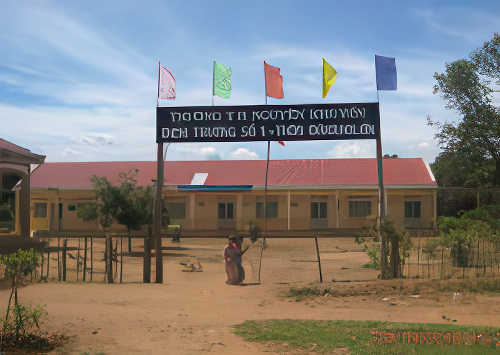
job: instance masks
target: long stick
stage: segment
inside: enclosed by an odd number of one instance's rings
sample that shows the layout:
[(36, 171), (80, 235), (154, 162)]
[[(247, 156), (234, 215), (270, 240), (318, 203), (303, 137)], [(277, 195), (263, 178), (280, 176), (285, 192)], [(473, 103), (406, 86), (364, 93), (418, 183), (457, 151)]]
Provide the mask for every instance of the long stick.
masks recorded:
[[(153, 231), (155, 241), (156, 257), (156, 283), (163, 283), (163, 271), (162, 248), (161, 228), (162, 226), (162, 190), (164, 177), (163, 146), (163, 142), (157, 142), (157, 175), (156, 186), (155, 203), (153, 217), (154, 222)], [(157, 108), (159, 103), (160, 68), (159, 66), (158, 85), (158, 93)], [(157, 125), (158, 123), (158, 118), (156, 117)], [(156, 116), (157, 114), (158, 108), (156, 111)]]
[(264, 218), (263, 223), (263, 231), (267, 231), (266, 224), (267, 219), (266, 216), (267, 194), (268, 184), (269, 161), (270, 153), (270, 141), (268, 141), (267, 152), (266, 168), (265, 183), (264, 199), (263, 212), (264, 216), (262, 217)]
[[(267, 232), (266, 231), (266, 205), (267, 195), (268, 173), (269, 164), (270, 148), (270, 141), (268, 141), (266, 166), (265, 187), (264, 195), (263, 212), (264, 216), (262, 217), (264, 218), (263, 223), (263, 233)], [(263, 251), (266, 245), (265, 237), (263, 237), (262, 240), (261, 252), (260, 257), (259, 266), (258, 281), (260, 282), (261, 267)], [(264, 62), (264, 66), (265, 98), (265, 103), (267, 106), (267, 88), (265, 68), (265, 60)]]
[(81, 242), (79, 237), (78, 239), (78, 244), (77, 259), (76, 276), (76, 281), (79, 281), (80, 262), (80, 254)]
[(262, 244), (260, 256), (259, 267), (258, 277), (258, 281), (260, 282), (261, 268), (262, 258), (264, 247), (264, 240), (263, 238)]
[(380, 209), (380, 219), (381, 249), (381, 270), (382, 278), (384, 279), (388, 277), (387, 262), (387, 241), (382, 229), (383, 224), (386, 218), (385, 207), (385, 196), (383, 178), (382, 146), (381, 142), (380, 121), (380, 116), (379, 118), (379, 131), (377, 132), (376, 145), (376, 149), (378, 172), (379, 201)]
[(88, 248), (88, 239), (86, 236), (84, 239), (84, 256), (83, 273), (83, 280), (85, 283), (86, 279), (87, 266)]
[[(264, 216), (263, 225), (263, 232), (267, 231), (266, 230), (266, 211), (267, 197), (268, 175), (269, 166), (270, 146), (270, 141), (268, 141), (267, 157), (266, 168), (265, 185), (263, 209)], [(259, 268), (258, 281), (260, 282), (261, 265), (262, 259), (263, 250), (266, 246), (266, 240), (264, 236), (262, 240), (262, 245), (260, 257)]]
[(157, 106), (159, 106), (159, 98), (160, 82), (160, 78), (161, 66), (161, 62), (159, 62), (158, 80), (158, 89), (157, 102)]
[(214, 83), (215, 77), (215, 62), (214, 60), (213, 66), (213, 70), (212, 87), (212, 106), (214, 106), (214, 89), (215, 81)]
[(105, 248), (106, 256), (106, 272), (105, 279), (107, 276), (107, 283), (113, 283), (113, 279), (112, 258), (112, 247), (113, 249), (112, 243), (112, 239), (111, 234), (108, 227), (107, 229), (106, 227), (106, 250)]
[(63, 272), (63, 280), (61, 281), (66, 281), (66, 264), (67, 246), (67, 237), (63, 242), (62, 262)]
[[(122, 283), (123, 277), (123, 244), (122, 237), (120, 237), (120, 283)], [(130, 240), (130, 237), (129, 238)]]
[(61, 281), (61, 260), (60, 242), (60, 238), (58, 235), (57, 240), (57, 247), (58, 245), (57, 252), (57, 259), (58, 277), (58, 281)]
[(90, 276), (90, 280), (92, 283), (93, 277), (93, 237), (91, 237), (90, 244)]
[[(119, 243), (118, 237), (115, 241), (115, 247), (112, 252), (114, 253), (115, 266), (115, 270), (114, 277), (115, 279), (117, 277), (118, 269), (118, 241)], [(120, 238), (121, 240), (121, 237)]]
[(162, 248), (162, 241), (161, 232), (162, 218), (161, 214), (162, 206), (162, 194), (164, 166), (163, 165), (163, 143), (158, 141), (157, 162), (157, 170), (156, 193), (155, 204), (154, 235), (156, 245), (155, 250), (156, 248), (156, 278), (155, 283), (163, 283), (163, 271)]
[(321, 283), (323, 282), (322, 273), (320, 257), (319, 247), (318, 245), (318, 241), (317, 237), (315, 237), (315, 241), (317, 254), (319, 270), (320, 281)]
[(49, 277), (50, 263), (50, 252), (47, 252), (47, 265), (46, 276), (47, 282)]

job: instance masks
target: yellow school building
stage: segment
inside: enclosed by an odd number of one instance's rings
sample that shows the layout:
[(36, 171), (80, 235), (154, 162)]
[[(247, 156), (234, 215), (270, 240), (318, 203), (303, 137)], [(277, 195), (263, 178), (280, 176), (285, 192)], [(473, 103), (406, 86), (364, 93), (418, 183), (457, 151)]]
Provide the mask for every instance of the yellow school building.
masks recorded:
[[(327, 230), (350, 228), (360, 228), (371, 223), (379, 213), (379, 200), (377, 159), (327, 159), (271, 160), (269, 164), (268, 178), (266, 190), (266, 160), (212, 161), (165, 161), (164, 166), (163, 197), (167, 202), (171, 224), (181, 225), (183, 230), (203, 231), (230, 230), (245, 230), (250, 222), (274, 231)], [(71, 231), (99, 230), (98, 222), (85, 222), (77, 217), (78, 204), (91, 202), (95, 197), (89, 178), (93, 175), (105, 176), (114, 184), (120, 184), (119, 174), (139, 170), (136, 178), (139, 186), (154, 185), (156, 177), (156, 161), (141, 162), (79, 162), (43, 163), (31, 173), (31, 229), (36, 230)], [(383, 174), (387, 217), (400, 227), (411, 228), (435, 228), (437, 216), (436, 205), (437, 185), (429, 167), (421, 158), (383, 158)]]

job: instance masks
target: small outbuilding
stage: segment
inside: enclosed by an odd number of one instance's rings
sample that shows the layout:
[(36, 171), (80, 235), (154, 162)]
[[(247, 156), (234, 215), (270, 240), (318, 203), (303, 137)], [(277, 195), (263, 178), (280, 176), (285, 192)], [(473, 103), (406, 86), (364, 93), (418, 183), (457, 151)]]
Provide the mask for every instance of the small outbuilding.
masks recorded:
[(31, 213), (30, 188), (30, 175), (32, 168), (38, 166), (44, 162), (45, 156), (32, 153), (27, 149), (21, 147), (0, 138), (0, 253), (9, 253), (15, 251), (19, 248), (28, 248), (38, 244), (30, 238), (31, 233), (30, 220)]

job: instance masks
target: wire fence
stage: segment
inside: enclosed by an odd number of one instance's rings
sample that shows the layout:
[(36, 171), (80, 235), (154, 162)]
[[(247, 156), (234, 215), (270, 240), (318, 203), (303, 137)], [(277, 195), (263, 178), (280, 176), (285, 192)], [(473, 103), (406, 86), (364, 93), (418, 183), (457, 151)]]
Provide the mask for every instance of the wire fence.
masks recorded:
[(68, 238), (63, 237), (53, 238), (47, 238), (43, 240), (47, 246), (40, 252), (41, 256), (40, 275), (41, 280), (73, 281), (80, 282), (105, 281), (107, 276), (107, 267), (111, 264), (113, 278), (113, 282), (123, 282), (124, 278), (134, 281), (142, 279), (142, 275), (131, 275), (130, 270), (138, 268), (129, 268), (127, 273), (127, 265), (138, 264), (142, 265), (145, 237), (132, 237), (130, 243), (127, 237), (119, 236), (111, 238), (112, 245), (111, 254), (111, 263), (106, 263), (105, 237), (94, 237)]
[(404, 263), (402, 267), (402, 276), (408, 278), (422, 278), (445, 279), (491, 277), (500, 275), (500, 255), (497, 244), (485, 241), (480, 241), (474, 242), (462, 248), (448, 248), (440, 246), (434, 247), (429, 247), (431, 238), (415, 238), (413, 241), (413, 246), (410, 250), (409, 255), (404, 259)]

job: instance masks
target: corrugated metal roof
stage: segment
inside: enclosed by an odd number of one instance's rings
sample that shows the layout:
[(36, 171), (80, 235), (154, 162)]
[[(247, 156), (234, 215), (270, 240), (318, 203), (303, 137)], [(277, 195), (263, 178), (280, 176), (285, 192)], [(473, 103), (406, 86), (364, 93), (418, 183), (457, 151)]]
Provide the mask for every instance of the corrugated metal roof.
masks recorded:
[[(328, 186), (346, 187), (353, 186), (374, 186), (378, 184), (377, 162), (375, 158), (361, 158), (357, 159), (320, 159), (298, 160), (270, 160), (268, 183), (270, 188), (285, 188), (294, 187), (301, 188)], [(136, 178), (140, 186), (151, 185), (156, 176), (156, 162), (152, 161), (146, 162), (78, 162), (44, 163), (32, 173), (31, 188), (92, 189), (89, 179), (92, 175), (105, 176), (113, 183), (120, 183), (119, 174), (139, 170)], [(168, 161), (164, 163), (164, 184), (168, 186), (189, 185), (195, 173), (202, 171), (208, 174), (205, 185), (245, 185), (264, 186), (265, 182), (266, 160), (224, 160), (222, 161)], [(422, 158), (383, 158), (384, 185), (437, 187), (436, 183), (431, 177)]]

